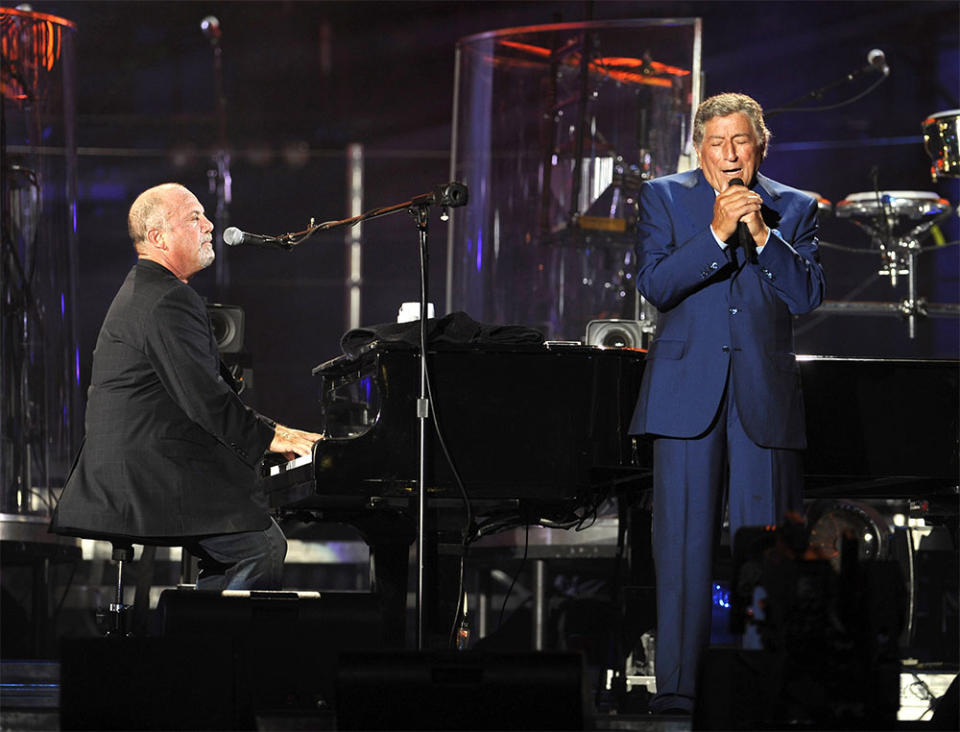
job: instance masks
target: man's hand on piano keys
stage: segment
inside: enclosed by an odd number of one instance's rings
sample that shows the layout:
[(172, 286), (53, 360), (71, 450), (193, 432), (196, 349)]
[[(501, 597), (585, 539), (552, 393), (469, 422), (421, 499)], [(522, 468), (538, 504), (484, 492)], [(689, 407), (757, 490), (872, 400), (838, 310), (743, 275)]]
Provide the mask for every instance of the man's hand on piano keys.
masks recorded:
[(299, 430), (278, 424), (277, 423), (274, 436), (268, 448), (269, 451), (283, 454), (288, 460), (292, 460), (298, 456), (306, 456), (311, 454), (313, 444), (324, 437), (320, 434)]

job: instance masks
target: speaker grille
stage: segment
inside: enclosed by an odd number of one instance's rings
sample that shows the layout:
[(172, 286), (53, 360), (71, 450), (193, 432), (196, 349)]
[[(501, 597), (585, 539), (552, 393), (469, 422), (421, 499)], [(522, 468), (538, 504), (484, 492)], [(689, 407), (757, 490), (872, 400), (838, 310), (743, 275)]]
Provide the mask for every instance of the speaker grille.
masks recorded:
[(244, 339), (244, 324), (245, 318), (243, 309), (237, 306), (220, 304), (207, 304), (207, 308), (219, 352), (224, 353), (236, 353), (242, 351)]
[(591, 320), (587, 326), (585, 338), (587, 345), (609, 347), (622, 347), (639, 348), (644, 347), (644, 334), (641, 321), (622, 319)]

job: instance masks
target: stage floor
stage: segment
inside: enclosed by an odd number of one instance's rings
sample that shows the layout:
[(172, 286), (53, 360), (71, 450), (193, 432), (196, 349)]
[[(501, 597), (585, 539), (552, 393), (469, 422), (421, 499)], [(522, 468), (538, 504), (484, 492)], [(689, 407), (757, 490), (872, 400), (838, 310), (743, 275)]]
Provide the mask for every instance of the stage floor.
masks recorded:
[[(60, 664), (55, 661), (2, 661), (0, 677), (0, 732), (56, 731), (61, 729), (60, 716)], [(921, 730), (931, 727), (928, 696), (941, 697), (957, 674), (954, 670), (931, 673), (904, 672), (901, 677), (901, 707), (897, 730)], [(589, 710), (586, 729), (632, 732), (686, 732), (693, 728), (691, 718), (679, 716), (656, 716), (642, 713), (626, 714)], [(254, 729), (270, 732), (286, 730), (315, 730), (319, 732), (337, 729), (336, 714), (332, 710), (307, 713), (292, 711), (257, 714)], [(923, 693), (918, 692), (919, 683), (923, 683)], [(525, 725), (516, 729), (530, 729)]]
[[(55, 661), (13, 661), (5, 660), (0, 663), (0, 732), (56, 732), (61, 729), (59, 704), (61, 687), (60, 664)], [(591, 711), (588, 715), (587, 729), (632, 732), (686, 732), (692, 728), (691, 718), (679, 716), (655, 716), (648, 714), (618, 714)], [(318, 732), (337, 730), (335, 713), (330, 711), (325, 713), (304, 713), (290, 712), (257, 714), (255, 729), (264, 732), (311, 730)], [(110, 679), (104, 679), (106, 685)]]

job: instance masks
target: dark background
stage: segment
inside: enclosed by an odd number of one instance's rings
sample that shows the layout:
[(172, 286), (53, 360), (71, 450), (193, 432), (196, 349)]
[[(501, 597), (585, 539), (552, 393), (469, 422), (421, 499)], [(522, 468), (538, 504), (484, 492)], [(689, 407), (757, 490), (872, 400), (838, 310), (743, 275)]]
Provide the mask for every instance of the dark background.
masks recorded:
[[(200, 30), (200, 20), (211, 13), (220, 19), (233, 193), (230, 222), (247, 231), (278, 233), (305, 229), (311, 216), (326, 220), (347, 217), (345, 146), (362, 142), (366, 151), (364, 207), (384, 206), (409, 199), (448, 179), (456, 42), (469, 34), (523, 25), (643, 17), (703, 17), (704, 95), (743, 90), (770, 110), (863, 66), (871, 48), (884, 50), (891, 76), (865, 99), (830, 111), (776, 115), (768, 121), (775, 136), (764, 173), (837, 202), (851, 193), (873, 190), (873, 173), (882, 189), (937, 192), (955, 204), (960, 197), (956, 180), (932, 183), (920, 125), (928, 115), (958, 107), (958, 3), (942, 2), (35, 2), (33, 8), (77, 23), (77, 139), (79, 150), (79, 272), (81, 387), (88, 385), (92, 351), (99, 325), (134, 256), (125, 231), (126, 210), (144, 188), (170, 179), (182, 182), (196, 193), (211, 215), (216, 205), (206, 176), (217, 139), (212, 48)], [(242, 305), (247, 317), (246, 348), (253, 356), (254, 380), (246, 399), (267, 414), (300, 427), (316, 427), (314, 365), (337, 355), (346, 323), (344, 230), (318, 235), (292, 253), (239, 248), (227, 252), (230, 282), (218, 289), (211, 270), (191, 282), (209, 301)], [(921, 321), (913, 341), (899, 319), (813, 315), (799, 322), (797, 352), (846, 356), (958, 357), (958, 320)], [(418, 298), (417, 237), (411, 218), (399, 213), (364, 225), (362, 323), (394, 321), (399, 303)], [(907, 293), (874, 276), (880, 258), (823, 249), (829, 297), (898, 301)], [(920, 294), (935, 302), (958, 302), (957, 246), (922, 255)], [(432, 216), (431, 300), (443, 308), (446, 235), (437, 215)], [(826, 217), (821, 228), (824, 241), (865, 248), (870, 240), (851, 223)], [(823, 103), (838, 102), (865, 88), (873, 75), (828, 94)], [(957, 239), (956, 216), (943, 226), (947, 241)]]

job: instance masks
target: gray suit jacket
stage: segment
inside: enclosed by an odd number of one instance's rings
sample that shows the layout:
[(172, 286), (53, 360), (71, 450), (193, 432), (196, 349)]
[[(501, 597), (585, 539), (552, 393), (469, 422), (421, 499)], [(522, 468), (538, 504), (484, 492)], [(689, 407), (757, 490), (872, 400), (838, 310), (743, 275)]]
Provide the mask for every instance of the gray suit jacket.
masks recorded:
[(84, 535), (119, 535), (133, 537), (177, 537), (265, 529), (270, 517), (252, 498), (256, 477), (254, 467), (272, 440), (273, 426), (242, 403), (220, 374), (218, 353), (205, 305), (197, 293), (160, 264), (141, 259), (131, 270), (108, 311), (96, 344), (85, 422), (85, 439), (54, 515), (52, 530), (58, 533)]

